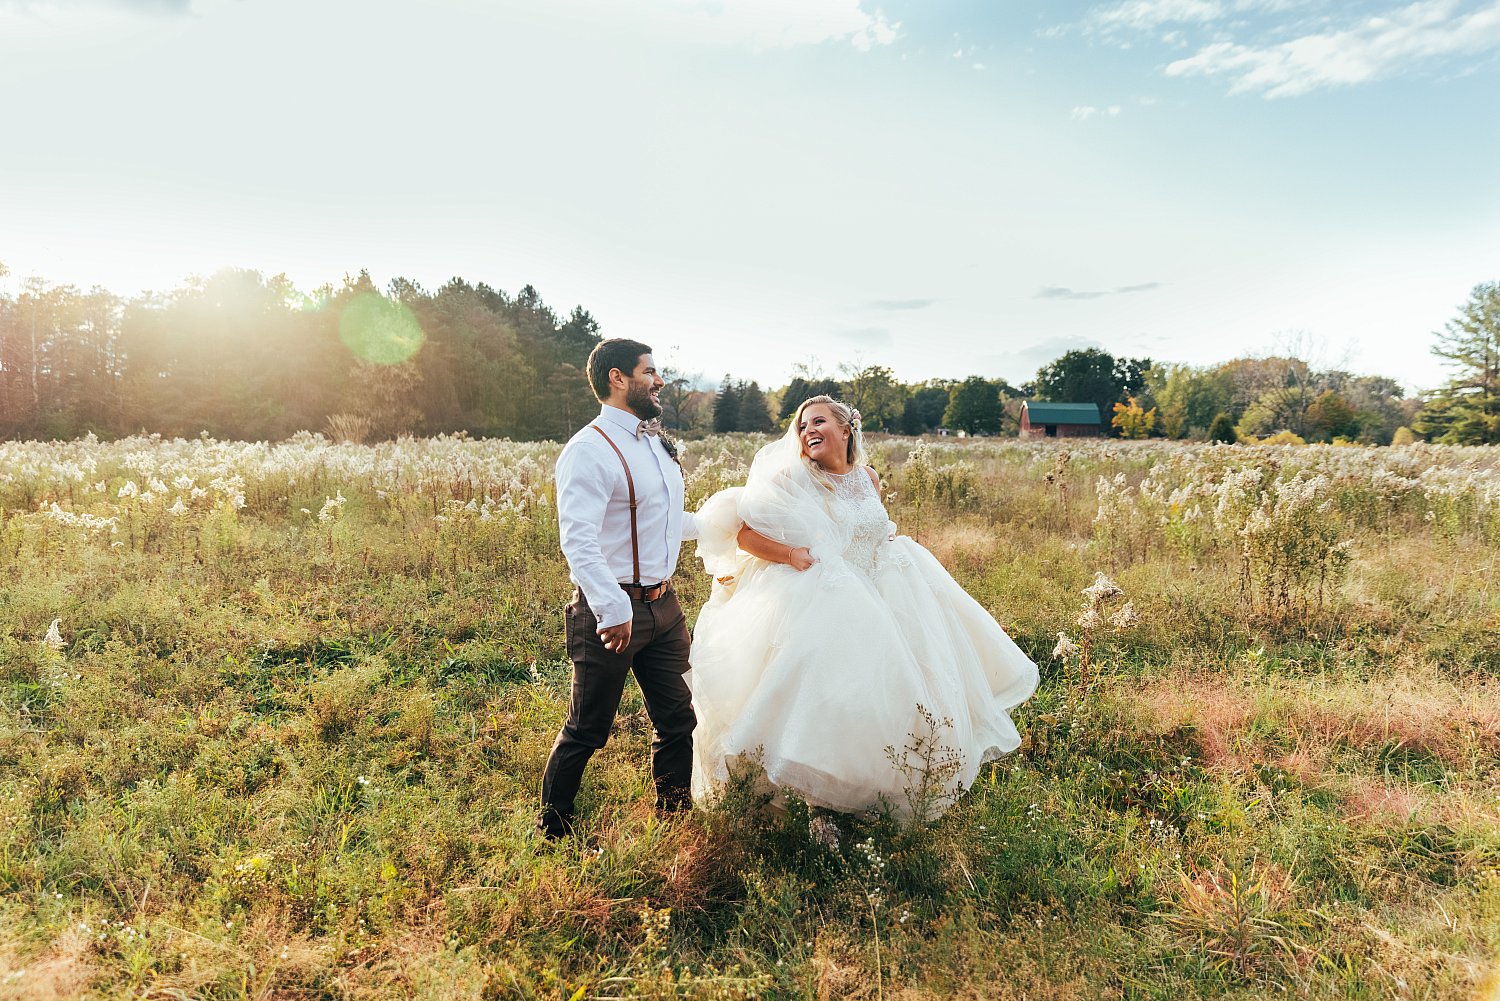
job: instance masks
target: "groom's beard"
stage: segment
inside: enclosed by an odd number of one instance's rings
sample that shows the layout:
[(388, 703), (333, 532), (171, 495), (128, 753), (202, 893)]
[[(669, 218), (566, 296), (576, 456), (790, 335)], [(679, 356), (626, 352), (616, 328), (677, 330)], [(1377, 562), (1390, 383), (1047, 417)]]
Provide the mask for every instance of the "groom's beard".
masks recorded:
[(626, 401), (627, 405), (632, 412), (641, 419), (648, 420), (660, 417), (663, 412), (662, 407), (651, 399), (649, 386), (632, 386), (627, 394)]

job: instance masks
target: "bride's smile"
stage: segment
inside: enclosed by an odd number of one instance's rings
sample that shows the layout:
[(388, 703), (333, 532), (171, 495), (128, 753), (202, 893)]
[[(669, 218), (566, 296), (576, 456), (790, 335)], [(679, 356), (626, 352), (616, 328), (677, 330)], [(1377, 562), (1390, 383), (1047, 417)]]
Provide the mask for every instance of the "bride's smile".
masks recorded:
[(845, 472), (849, 466), (847, 455), (849, 432), (837, 420), (831, 407), (821, 404), (813, 404), (804, 408), (798, 428), (798, 433), (804, 454), (821, 467), (831, 472)]

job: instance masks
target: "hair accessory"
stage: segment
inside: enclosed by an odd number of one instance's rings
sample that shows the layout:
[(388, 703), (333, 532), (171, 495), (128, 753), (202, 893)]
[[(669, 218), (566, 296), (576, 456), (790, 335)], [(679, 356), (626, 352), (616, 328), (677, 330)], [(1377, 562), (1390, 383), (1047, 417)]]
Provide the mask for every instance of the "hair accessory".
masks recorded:
[(859, 410), (851, 408), (851, 424), (858, 425), (861, 423), (862, 419)]

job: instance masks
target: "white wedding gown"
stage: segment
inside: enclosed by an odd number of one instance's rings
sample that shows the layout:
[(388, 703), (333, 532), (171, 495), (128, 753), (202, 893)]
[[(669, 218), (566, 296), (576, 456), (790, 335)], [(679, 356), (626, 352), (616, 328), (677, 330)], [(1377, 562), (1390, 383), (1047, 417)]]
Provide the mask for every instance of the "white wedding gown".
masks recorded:
[[(814, 474), (791, 436), (770, 444), (756, 457), (747, 487), (721, 491), (698, 512), (699, 554), (717, 581), (695, 627), (689, 681), (697, 714), (693, 792), (700, 805), (714, 802), (729, 777), (747, 770), (780, 793), (793, 791), (808, 803), (844, 812), (886, 809), (902, 820), (935, 818), (971, 785), (983, 763), (1019, 747), (1020, 739), (1007, 711), (1033, 694), (1038, 670), (986, 610), (965, 592), (928, 551), (907, 537), (897, 536), (867, 471), (860, 466), (841, 476)], [(742, 522), (783, 543), (810, 547), (817, 562), (806, 572), (739, 553), (733, 539)]]

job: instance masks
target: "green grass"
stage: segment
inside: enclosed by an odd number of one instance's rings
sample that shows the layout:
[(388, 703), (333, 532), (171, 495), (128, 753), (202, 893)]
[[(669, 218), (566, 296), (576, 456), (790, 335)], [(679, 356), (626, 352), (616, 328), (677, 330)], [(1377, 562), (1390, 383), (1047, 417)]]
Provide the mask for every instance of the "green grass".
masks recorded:
[[(531, 831), (541, 770), (568, 701), (560, 612), (570, 590), (549, 502), (545, 447), (439, 440), (366, 450), (302, 441), (291, 458), (196, 442), (31, 447), (29, 480), (0, 487), (0, 996), (188, 998), (719, 998), (1466, 998), (1491, 996), (1500, 941), (1500, 585), (1492, 451), (1215, 450), (1095, 444), (1067, 453), (983, 444), (913, 455), (909, 441), (875, 446), (896, 521), (931, 549), (1042, 665), (1043, 687), (1017, 714), (1023, 749), (991, 766), (942, 821), (907, 830), (879, 818), (840, 818), (836, 848), (813, 838), (806, 808), (768, 815), (750, 789), (731, 789), (720, 809), (664, 820), (649, 810), (649, 726), (632, 685), (611, 743), (592, 762), (581, 798), (583, 835), (554, 845)], [(1201, 483), (1267, 459), (1329, 471), (1336, 530), (1356, 543), (1348, 575), (1320, 604), (1304, 589), (1289, 606), (1242, 591), (1237, 538), (1132, 494), (1129, 525), (1097, 525), (1099, 476)], [(1140, 614), (1139, 624), (1095, 636), (1093, 681), (1048, 656), (1059, 630), (1071, 633), (1094, 571), (1110, 572)], [(244, 507), (205, 496), (186, 517), (116, 496), (122, 483), (239, 475)], [(122, 518), (118, 533), (89, 532), (38, 514), (35, 501), (68, 500), (64, 463), (83, 456), (106, 489), (64, 509)], [(690, 493), (732, 481), (754, 441), (689, 443)], [(1382, 499), (1382, 522), (1368, 522), (1376, 466), (1395, 464), (1441, 482)], [(708, 593), (687, 546), (679, 578), (690, 617)], [(461, 505), (484, 497), (526, 504), (485, 518)], [(63, 650), (41, 644), (52, 618), (62, 618)], [(316, 513), (339, 490), (348, 502), (324, 522)]]

